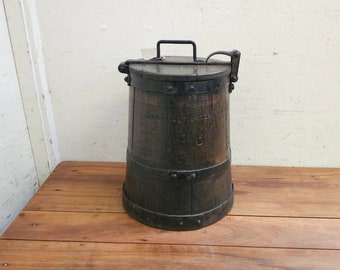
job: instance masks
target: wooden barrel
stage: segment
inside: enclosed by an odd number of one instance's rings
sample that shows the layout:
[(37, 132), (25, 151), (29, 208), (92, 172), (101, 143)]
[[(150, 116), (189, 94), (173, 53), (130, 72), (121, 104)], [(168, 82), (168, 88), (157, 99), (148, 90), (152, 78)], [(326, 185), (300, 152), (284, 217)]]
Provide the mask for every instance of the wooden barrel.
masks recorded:
[[(226, 215), (233, 205), (233, 187), (230, 168), (229, 111), (229, 95), (236, 77), (231, 79), (233, 61), (237, 61), (237, 68), (240, 55), (238, 51), (225, 52), (232, 56), (232, 62), (212, 61), (208, 62), (204, 59), (197, 59), (195, 55), (196, 46), (194, 45), (194, 57), (160, 57), (159, 47), (161, 43), (173, 43), (178, 41), (159, 41), (158, 46), (158, 56), (150, 60), (128, 60), (119, 66), (120, 71), (128, 74), (126, 80), (130, 86), (129, 109), (129, 123), (126, 176), (123, 191), (123, 205), (128, 214), (143, 223), (155, 227), (172, 230), (193, 230), (212, 224)], [(192, 40), (179, 42), (194, 44)]]

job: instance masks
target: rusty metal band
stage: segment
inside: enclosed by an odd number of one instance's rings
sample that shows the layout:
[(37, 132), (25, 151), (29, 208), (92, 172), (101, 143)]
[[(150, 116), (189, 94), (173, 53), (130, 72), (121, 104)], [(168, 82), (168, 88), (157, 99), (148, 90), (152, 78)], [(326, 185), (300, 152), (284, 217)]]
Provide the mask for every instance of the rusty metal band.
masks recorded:
[(232, 191), (223, 203), (212, 209), (208, 211), (202, 213), (191, 215), (169, 215), (161, 213), (154, 212), (139, 206), (133, 202), (128, 199), (123, 186), (123, 205), (126, 212), (140, 222), (148, 225), (154, 227), (171, 230), (192, 230), (199, 229), (208, 225), (212, 224), (221, 219), (230, 211), (233, 205), (234, 195), (234, 188), (232, 185)]
[(217, 78), (203, 81), (193, 81), (189, 82), (181, 81), (172, 81), (156, 80), (148, 78), (143, 77), (142, 78), (140, 74), (136, 74), (132, 69), (130, 75), (130, 86), (134, 87), (148, 91), (157, 92), (170, 95), (174, 94), (179, 95), (198, 94), (215, 93), (227, 89), (227, 85), (229, 80), (227, 76)]
[(130, 172), (136, 173), (142, 177), (146, 177), (148, 179), (158, 181), (164, 181), (181, 182), (194, 181), (196, 182), (204, 180), (212, 176), (216, 176), (221, 175), (226, 172), (229, 168), (231, 163), (231, 159), (230, 157), (222, 162), (213, 166), (208, 167), (199, 169), (189, 170), (166, 170), (150, 167), (143, 164), (137, 161), (127, 154), (127, 166)]

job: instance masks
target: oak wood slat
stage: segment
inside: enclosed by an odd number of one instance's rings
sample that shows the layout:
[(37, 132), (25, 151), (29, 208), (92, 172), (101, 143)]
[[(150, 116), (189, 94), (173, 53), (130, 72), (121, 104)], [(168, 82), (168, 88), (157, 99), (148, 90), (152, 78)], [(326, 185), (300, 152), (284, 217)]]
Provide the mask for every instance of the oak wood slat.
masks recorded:
[(123, 244), (80, 242), (67, 242), (0, 240), (0, 266), (6, 264), (8, 269), (115, 269), (238, 269), (318, 269), (337, 269), (340, 265), (339, 260), (340, 250), (284, 249), (212, 246), (145, 244)]
[(165, 231), (148, 227), (130, 218), (124, 211), (121, 204), (121, 194), (125, 171), (125, 163), (81, 162), (64, 162), (58, 166), (46, 182), (8, 229), (0, 238), (0, 266), (10, 269), (133, 269), (137, 266), (141, 269), (327, 269), (340, 269), (340, 169), (330, 168), (301, 168), (233, 166), (232, 170), (235, 187), (235, 205), (230, 214), (219, 222), (197, 231), (181, 232)]

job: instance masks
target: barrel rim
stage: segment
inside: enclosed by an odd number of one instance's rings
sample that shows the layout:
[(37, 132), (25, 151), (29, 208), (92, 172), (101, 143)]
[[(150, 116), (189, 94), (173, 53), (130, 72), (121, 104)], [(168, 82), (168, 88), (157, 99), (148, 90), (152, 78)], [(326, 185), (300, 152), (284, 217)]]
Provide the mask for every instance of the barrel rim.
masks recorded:
[[(133, 62), (129, 64), (129, 71), (130, 75), (145, 78), (162, 81), (197, 81), (210, 80), (222, 77), (225, 77), (229, 75), (231, 71), (231, 66), (230, 62), (224, 62), (215, 60), (210, 62), (211, 63), (198, 62), (199, 64), (192, 62), (184, 60), (180, 61), (175, 61), (171, 62), (172, 57), (168, 57), (171, 59), (168, 61), (156, 61), (158, 62), (151, 61)], [(181, 58), (186, 59), (186, 56)]]

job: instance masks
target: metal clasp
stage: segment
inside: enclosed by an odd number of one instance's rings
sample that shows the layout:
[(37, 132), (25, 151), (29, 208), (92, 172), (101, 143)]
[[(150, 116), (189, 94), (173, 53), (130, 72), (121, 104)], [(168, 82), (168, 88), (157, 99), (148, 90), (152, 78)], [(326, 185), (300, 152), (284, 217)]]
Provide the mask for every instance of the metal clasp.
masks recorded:
[(192, 181), (195, 177), (196, 179), (196, 172), (194, 171), (188, 171), (182, 172), (184, 171), (176, 171), (178, 172), (171, 171), (173, 172), (169, 172), (169, 176), (170, 180), (174, 181), (175, 182), (179, 182)]

